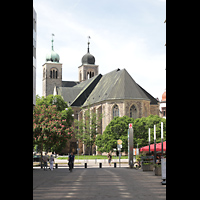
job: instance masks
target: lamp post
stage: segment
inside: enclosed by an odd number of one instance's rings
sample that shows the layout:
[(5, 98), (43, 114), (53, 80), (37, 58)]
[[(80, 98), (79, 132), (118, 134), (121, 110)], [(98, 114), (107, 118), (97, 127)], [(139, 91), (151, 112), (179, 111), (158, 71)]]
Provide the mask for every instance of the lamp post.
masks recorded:
[(154, 125), (154, 164), (156, 164), (156, 125)]

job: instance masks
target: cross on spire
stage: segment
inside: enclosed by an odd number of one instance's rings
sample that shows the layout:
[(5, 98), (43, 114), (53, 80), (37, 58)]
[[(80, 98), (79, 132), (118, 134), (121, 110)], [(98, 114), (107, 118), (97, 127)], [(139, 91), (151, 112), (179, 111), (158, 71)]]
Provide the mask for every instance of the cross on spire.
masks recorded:
[(89, 43), (90, 45), (89, 39), (91, 39), (90, 35), (89, 37), (88, 35), (88, 54), (89, 52)]
[(52, 32), (52, 41), (51, 39), (52, 45), (52, 50), (55, 50), (53, 49), (53, 45), (54, 39), (53, 41), (53, 36), (55, 36)]

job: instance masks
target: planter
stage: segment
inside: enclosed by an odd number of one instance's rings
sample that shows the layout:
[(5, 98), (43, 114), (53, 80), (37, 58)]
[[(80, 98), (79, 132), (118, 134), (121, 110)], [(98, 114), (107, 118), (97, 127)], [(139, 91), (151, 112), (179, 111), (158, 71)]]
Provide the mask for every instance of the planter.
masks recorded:
[(148, 164), (150, 165), (143, 165), (142, 167), (144, 172), (145, 171), (153, 171), (154, 165), (152, 164)]
[(155, 167), (155, 175), (160, 176), (161, 176), (161, 167)]

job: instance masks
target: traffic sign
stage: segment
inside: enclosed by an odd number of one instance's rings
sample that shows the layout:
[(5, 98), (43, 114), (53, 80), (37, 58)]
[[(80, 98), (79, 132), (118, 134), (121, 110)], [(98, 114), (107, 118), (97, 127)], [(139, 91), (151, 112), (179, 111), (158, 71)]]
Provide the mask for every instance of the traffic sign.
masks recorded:
[(118, 141), (117, 139), (117, 144), (121, 145), (122, 144), (122, 140), (120, 138)]
[(119, 149), (123, 148), (121, 147), (123, 146), (118, 144), (117, 147)]
[(132, 123), (129, 123), (129, 128), (132, 128)]

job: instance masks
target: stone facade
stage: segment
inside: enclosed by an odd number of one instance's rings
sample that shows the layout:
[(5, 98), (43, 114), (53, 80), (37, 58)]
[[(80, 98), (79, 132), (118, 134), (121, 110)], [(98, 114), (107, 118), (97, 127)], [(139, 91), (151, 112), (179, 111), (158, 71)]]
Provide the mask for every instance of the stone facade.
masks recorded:
[(91, 109), (96, 109), (96, 112), (103, 114), (102, 123), (102, 127), (100, 131), (98, 132), (102, 134), (106, 127), (114, 117), (113, 114), (113, 108), (116, 104), (118, 106), (119, 110), (119, 117), (127, 116), (131, 117), (130, 114), (130, 110), (133, 105), (136, 107), (137, 115), (134, 117), (137, 118), (146, 117), (150, 115), (150, 114), (157, 115), (158, 115), (159, 111), (159, 105), (150, 105), (150, 101), (144, 100), (127, 100), (123, 99), (125, 100), (117, 100), (111, 101), (111, 100), (100, 103), (102, 104), (97, 104), (91, 105)]
[[(46, 57), (46, 62), (43, 66), (43, 96), (45, 97), (51, 94), (57, 95), (59, 91), (69, 106), (71, 106), (74, 112), (74, 118), (78, 120), (84, 118), (84, 112), (89, 104), (91, 111), (96, 112), (99, 117), (102, 113), (103, 117), (99, 123), (100, 128), (97, 130), (99, 134), (103, 134), (106, 127), (115, 116), (122, 117), (126, 115), (135, 119), (149, 116), (150, 114), (159, 115), (159, 103), (153, 97), (134, 81), (130, 74), (124, 69), (116, 69), (104, 75), (99, 74), (99, 66), (95, 64), (95, 58), (89, 52), (89, 41), (88, 44), (88, 53), (83, 56), (82, 61), (82, 65), (78, 67), (78, 76), (79, 82), (75, 81), (62, 81), (62, 65), (59, 61), (59, 55), (53, 51), (53, 39), (52, 42), (52, 51)], [(84, 153), (89, 153), (87, 148), (79, 141), (77, 146), (77, 140), (73, 134), (72, 139), (67, 142), (65, 149), (61, 152), (65, 154), (73, 151), (76, 155), (77, 151), (77, 147), (80, 149), (79, 154)], [(96, 150), (95, 144), (93, 147), (93, 154)], [(60, 88), (65, 88), (61, 90)]]
[[(134, 116), (137, 118), (146, 117), (150, 115), (150, 114), (157, 115), (158, 115), (159, 111), (159, 105), (150, 105), (150, 101), (144, 100), (129, 100), (123, 99), (125, 100), (117, 100), (111, 101), (113, 100), (103, 102), (100, 104), (89, 105), (92, 107), (90, 109), (97, 113), (102, 114), (103, 114), (103, 117), (101, 121), (100, 122), (100, 127), (101, 127), (98, 131), (99, 134), (103, 134), (104, 131), (106, 127), (114, 117), (113, 114), (113, 108), (116, 104), (118, 106), (119, 110), (119, 117), (128, 116), (130, 117), (130, 110), (133, 104), (136, 108), (137, 112), (137, 116)], [(80, 141), (79, 143), (80, 153), (88, 153), (88, 150), (84, 148), (84, 146)], [(82, 119), (83, 118), (83, 114), (86, 108), (85, 107), (81, 113), (79, 109), (78, 119)], [(96, 147), (94, 144), (93, 149), (93, 154), (96, 150)], [(75, 108), (74, 111), (74, 113), (78, 113), (77, 108)], [(100, 152), (97, 152), (97, 154), (100, 154)]]
[(49, 95), (49, 94), (53, 94), (54, 86), (62, 87), (62, 64), (60, 63), (48, 62), (43, 65), (43, 81), (42, 79), (43, 85), (43, 96), (45, 97)]
[(84, 81), (88, 79), (93, 77), (94, 76), (98, 75), (99, 71), (98, 73), (98, 67), (100, 66), (96, 65), (88, 64), (84, 64), (80, 66), (79, 69), (79, 82)]

